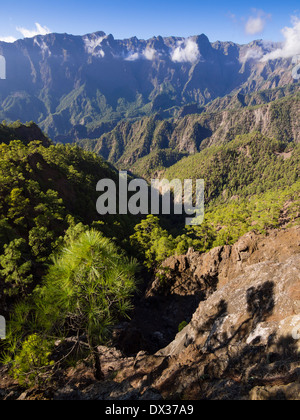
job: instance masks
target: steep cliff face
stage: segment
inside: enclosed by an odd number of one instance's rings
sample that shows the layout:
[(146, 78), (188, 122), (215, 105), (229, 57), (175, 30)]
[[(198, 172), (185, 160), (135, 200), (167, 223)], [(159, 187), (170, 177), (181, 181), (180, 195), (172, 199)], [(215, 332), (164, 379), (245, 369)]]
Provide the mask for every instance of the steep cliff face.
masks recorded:
[[(171, 386), (170, 376), (174, 379), (174, 391), (189, 392), (195, 396), (203, 391), (207, 398), (233, 397), (236, 391), (238, 396), (252, 398), (275, 397), (298, 398), (300, 368), (298, 331), (300, 327), (300, 301), (299, 278), (300, 258), (299, 227), (290, 230), (272, 234), (266, 239), (261, 239), (252, 234), (248, 234), (232, 247), (215, 250), (215, 265), (206, 264), (212, 255), (201, 256), (191, 253), (189, 257), (195, 282), (208, 275), (217, 273), (218, 281), (217, 290), (203, 302), (199, 306), (190, 323), (168, 347), (157, 354), (171, 357), (170, 369), (165, 371), (159, 380), (158, 386), (159, 390), (166, 390), (166, 385)], [(183, 372), (189, 369), (189, 375), (185, 376)]]
[(254, 131), (258, 131), (265, 135), (287, 141), (300, 142), (299, 127), (300, 98), (298, 94), (280, 100), (263, 105), (252, 107), (248, 107), (241, 110), (226, 110), (222, 112), (215, 113), (207, 117), (203, 116), (201, 122), (203, 126), (212, 132), (212, 135), (201, 144), (201, 148), (216, 144), (225, 143), (233, 139), (236, 135), (243, 134)]
[(259, 59), (277, 47), (258, 41), (243, 46), (232, 43), (217, 43), (211, 44), (205, 34), (186, 39), (173, 37), (167, 38), (157, 37), (147, 40), (139, 40), (135, 38), (127, 40), (115, 40), (113, 36), (98, 32), (83, 36), (75, 36), (64, 34), (51, 34), (18, 41), (11, 45), (0, 41), (0, 53), (6, 60), (6, 80), (0, 80), (1, 118), (10, 120), (35, 121), (53, 138), (68, 140), (71, 133), (80, 133), (82, 138), (101, 124), (119, 120), (125, 117), (135, 118), (139, 116), (148, 115), (195, 102), (201, 107), (215, 99), (236, 92), (246, 95), (252, 92), (284, 86), (293, 82), (292, 71), (292, 59), (263, 62)]

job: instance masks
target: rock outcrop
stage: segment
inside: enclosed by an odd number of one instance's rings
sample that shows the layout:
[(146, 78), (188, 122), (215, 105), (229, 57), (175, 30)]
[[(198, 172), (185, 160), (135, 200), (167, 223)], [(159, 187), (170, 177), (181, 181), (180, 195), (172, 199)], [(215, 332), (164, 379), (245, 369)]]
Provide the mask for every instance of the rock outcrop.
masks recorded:
[[(186, 286), (181, 284), (182, 277), (181, 272), (185, 275), (187, 267), (190, 274), (188, 286), (189, 291), (198, 288), (208, 294), (207, 298), (201, 302), (190, 323), (166, 348), (158, 352), (155, 356), (169, 358), (169, 366), (154, 384), (164, 397), (178, 395), (193, 398), (221, 399), (226, 398), (251, 398), (260, 399), (282, 397), (299, 399), (300, 359), (299, 355), (300, 349), (299, 334), (300, 320), (300, 227), (272, 233), (264, 239), (252, 233), (247, 234), (234, 245), (217, 248), (206, 254), (200, 254), (190, 251), (185, 257), (172, 258), (164, 263), (170, 268), (168, 286), (172, 294), (176, 289), (180, 294)], [(157, 279), (149, 293), (159, 292)]]
[[(167, 301), (170, 309), (171, 301), (179, 303), (178, 297), (197, 297), (198, 303), (189, 323), (168, 345), (153, 354), (142, 351), (130, 357), (115, 349), (101, 348), (103, 369), (107, 380), (95, 383), (89, 364), (82, 364), (64, 373), (60, 386), (52, 390), (51, 399), (149, 399), (254, 400), (299, 400), (300, 393), (300, 226), (292, 228), (273, 232), (265, 237), (250, 233), (241, 238), (234, 246), (226, 246), (214, 249), (205, 255), (190, 250), (187, 255), (170, 258), (164, 262), (166, 277), (163, 282), (157, 278), (148, 289), (142, 304), (145, 308), (145, 312), (137, 310), (137, 314), (149, 317), (138, 324), (134, 319), (128, 329), (133, 328), (141, 334), (153, 323), (153, 331), (164, 334), (163, 320), (159, 329), (154, 307)], [(32, 398), (32, 390), (26, 395), (20, 395), (21, 400)]]

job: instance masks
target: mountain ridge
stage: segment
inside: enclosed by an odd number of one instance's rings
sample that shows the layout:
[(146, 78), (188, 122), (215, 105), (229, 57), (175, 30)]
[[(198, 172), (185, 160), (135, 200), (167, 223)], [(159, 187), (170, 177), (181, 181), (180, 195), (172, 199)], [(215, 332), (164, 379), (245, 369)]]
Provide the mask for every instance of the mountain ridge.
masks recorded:
[(217, 98), (236, 92), (246, 95), (260, 90), (278, 87), (293, 83), (292, 72), (292, 60), (287, 59), (264, 63), (258, 59), (274, 49), (279, 45), (255, 41), (246, 45), (222, 42), (211, 43), (204, 34), (188, 38), (174, 37), (154, 37), (148, 40), (139, 40), (135, 37), (125, 40), (117, 40), (111, 35), (106, 35), (103, 31), (81, 36), (62, 34), (52, 34), (19, 40), (12, 44), (0, 42), (0, 54), (6, 58), (7, 80), (0, 80), (0, 102), (2, 106), (0, 118), (12, 121), (19, 119), (26, 121), (34, 120), (53, 140), (59, 140), (61, 136), (71, 136), (72, 131), (85, 129), (95, 130), (103, 124), (114, 123), (125, 118), (134, 118), (153, 115), (158, 112), (195, 103), (200, 107), (206, 105)]

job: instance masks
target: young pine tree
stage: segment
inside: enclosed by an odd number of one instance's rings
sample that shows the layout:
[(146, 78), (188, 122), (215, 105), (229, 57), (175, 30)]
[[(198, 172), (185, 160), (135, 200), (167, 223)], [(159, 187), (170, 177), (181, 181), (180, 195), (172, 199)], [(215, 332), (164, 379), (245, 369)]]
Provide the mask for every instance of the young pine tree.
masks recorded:
[(97, 347), (104, 343), (109, 336), (111, 328), (121, 317), (126, 316), (131, 309), (131, 297), (136, 289), (135, 276), (137, 265), (135, 261), (131, 261), (108, 239), (95, 230), (90, 230), (80, 235), (78, 239), (72, 241), (67, 249), (63, 250), (61, 256), (56, 259), (50, 269), (43, 287), (39, 293), (39, 317), (49, 330), (57, 329), (63, 331), (67, 330), (75, 331), (79, 334), (85, 334), (95, 363), (95, 376), (99, 381), (103, 377)]

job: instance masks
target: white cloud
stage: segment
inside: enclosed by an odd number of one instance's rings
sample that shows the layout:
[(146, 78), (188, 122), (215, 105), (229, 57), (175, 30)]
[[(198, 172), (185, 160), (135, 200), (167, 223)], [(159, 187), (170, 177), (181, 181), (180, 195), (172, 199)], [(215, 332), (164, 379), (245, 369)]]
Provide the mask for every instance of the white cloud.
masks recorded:
[(139, 53), (135, 52), (137, 53), (132, 53), (124, 59), (127, 61), (135, 61), (140, 59), (141, 58)]
[(192, 39), (190, 38), (183, 41), (179, 41), (176, 48), (172, 51), (171, 56), (172, 61), (175, 62), (185, 62), (196, 63), (200, 58), (201, 57), (197, 43)]
[[(24, 38), (30, 38), (34, 37), (38, 35), (46, 35), (50, 33), (50, 29), (45, 26), (40, 25), (39, 23), (35, 23), (36, 28), (32, 30), (27, 29), (23, 27), (16, 27), (16, 30), (21, 33)], [(17, 38), (16, 38), (12, 36), (8, 36), (4, 37), (0, 37), (0, 41), (10, 43), (17, 41)]]
[(30, 38), (34, 37), (38, 35), (46, 35), (50, 33), (51, 32), (50, 29), (45, 26), (40, 25), (39, 23), (35, 23), (36, 29), (30, 30), (23, 27), (18, 27), (16, 28), (18, 32), (20, 32), (24, 38)]
[[(200, 60), (201, 56), (197, 43), (191, 38), (179, 41), (178, 41), (176, 46), (171, 50), (170, 54), (172, 62), (187, 62), (194, 63)], [(131, 61), (144, 60), (153, 61), (166, 55), (164, 52), (155, 50), (154, 48), (148, 46), (144, 49), (139, 51), (131, 51), (125, 58), (126, 61)]]
[(17, 39), (11, 36), (6, 36), (8, 37), (0, 37), (0, 41), (8, 43), (15, 43), (13, 42), (17, 41)]
[(271, 15), (267, 14), (263, 11), (259, 10), (254, 10), (255, 14), (255, 16), (250, 16), (247, 22), (246, 23), (245, 30), (247, 35), (254, 35), (261, 34), (264, 30), (266, 26), (267, 22), (271, 17)]
[(282, 31), (285, 38), (282, 48), (279, 48), (272, 52), (266, 55), (262, 59), (262, 61), (266, 61), (271, 60), (282, 58), (291, 58), (297, 55), (300, 55), (300, 19), (296, 17), (292, 17), (292, 27), (285, 27)]
[(152, 61), (157, 57), (157, 53), (155, 49), (148, 47), (143, 51), (144, 58), (145, 57), (147, 60)]
[(266, 22), (260, 17), (250, 17), (246, 25), (246, 33), (249, 35), (254, 35), (262, 33), (265, 27)]
[(154, 49), (150, 47), (146, 47), (143, 51), (139, 52), (132, 52), (124, 59), (127, 61), (131, 61), (144, 60), (153, 61), (157, 58), (160, 57), (161, 54)]
[(243, 63), (244, 63), (250, 60), (254, 60), (258, 61), (259, 60), (263, 57), (263, 53), (262, 53), (261, 49), (248, 49), (245, 54), (240, 58), (240, 62)]
[(84, 38), (85, 47), (87, 52), (92, 55), (96, 57), (104, 58), (105, 54), (102, 48), (100, 48), (101, 45), (103, 40), (107, 37), (106, 36), (102, 36), (98, 37), (90, 38), (88, 36)]

